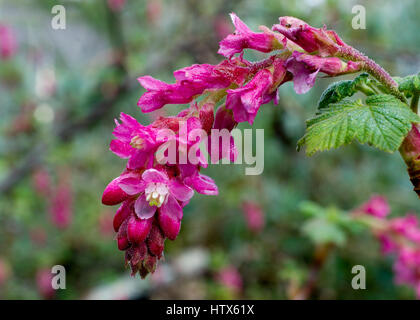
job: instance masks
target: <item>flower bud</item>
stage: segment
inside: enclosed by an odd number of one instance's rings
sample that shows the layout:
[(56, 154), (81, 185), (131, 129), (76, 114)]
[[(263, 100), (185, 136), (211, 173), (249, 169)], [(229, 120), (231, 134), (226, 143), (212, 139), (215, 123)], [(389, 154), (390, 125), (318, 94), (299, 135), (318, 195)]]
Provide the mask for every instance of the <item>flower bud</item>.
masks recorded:
[(126, 249), (130, 246), (130, 244), (127, 237), (125, 236), (120, 237), (122, 238), (117, 238), (117, 241), (118, 249), (122, 251)]
[(127, 227), (127, 235), (130, 242), (131, 243), (141, 244), (146, 238), (149, 233), (150, 230), (152, 225), (152, 218), (146, 219), (140, 219), (133, 215), (129, 220)]
[(137, 265), (142, 262), (142, 261), (145, 257), (147, 253), (147, 247), (145, 243), (143, 242), (138, 245), (134, 245), (127, 249), (125, 253), (125, 259), (127, 264), (129, 263), (132, 269), (134, 270)]
[(160, 229), (158, 225), (154, 224), (150, 232), (147, 240), (147, 244), (150, 252), (154, 255), (158, 257), (160, 257), (161, 256), (164, 249), (164, 244), (165, 238)]
[(230, 131), (237, 126), (238, 123), (234, 120), (233, 113), (233, 111), (229, 109), (228, 110), (224, 104), (217, 109), (214, 123), (213, 128), (221, 130), (222, 129), (226, 129)]
[(146, 270), (150, 273), (153, 273), (156, 269), (157, 261), (157, 257), (149, 254), (147, 254), (143, 262), (143, 265)]
[(337, 53), (341, 46), (345, 46), (345, 44), (334, 31), (323, 28), (318, 29), (311, 26), (299, 19), (286, 16), (278, 18), (280, 23), (273, 26), (272, 30), (279, 32), (290, 40), (294, 42), (304, 49), (307, 53), (316, 53), (323, 57), (332, 56)]
[(158, 218), (159, 224), (166, 237), (170, 239), (171, 240), (175, 240), (180, 230), (181, 224), (181, 220), (179, 219), (175, 216), (162, 211), (163, 210), (159, 210)]
[(201, 108), (199, 112), (199, 118), (203, 129), (209, 134), (214, 122), (214, 104), (212, 103), (205, 103)]
[(122, 190), (118, 185), (120, 181), (120, 177), (117, 178), (111, 181), (105, 189), (102, 196), (102, 203), (106, 205), (110, 205), (110, 206), (118, 204), (125, 200), (130, 196)]
[(113, 221), (113, 225), (115, 232), (119, 232), (118, 231), (121, 225), (127, 218), (130, 214), (131, 212), (131, 208), (129, 202), (124, 202), (117, 211), (114, 217)]

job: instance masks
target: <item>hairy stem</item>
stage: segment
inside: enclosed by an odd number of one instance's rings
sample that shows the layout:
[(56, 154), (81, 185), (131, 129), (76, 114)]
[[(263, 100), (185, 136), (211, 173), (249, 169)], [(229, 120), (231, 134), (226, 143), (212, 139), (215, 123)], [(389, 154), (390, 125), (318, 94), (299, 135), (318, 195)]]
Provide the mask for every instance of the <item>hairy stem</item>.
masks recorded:
[(344, 46), (339, 49), (338, 55), (339, 57), (355, 61), (359, 61), (363, 62), (363, 70), (369, 73), (387, 88), (391, 94), (395, 96), (399, 99), (405, 103), (407, 102), (404, 96), (398, 89), (398, 85), (389, 74), (384, 69), (371, 59), (359, 51), (354, 48), (350, 46)]

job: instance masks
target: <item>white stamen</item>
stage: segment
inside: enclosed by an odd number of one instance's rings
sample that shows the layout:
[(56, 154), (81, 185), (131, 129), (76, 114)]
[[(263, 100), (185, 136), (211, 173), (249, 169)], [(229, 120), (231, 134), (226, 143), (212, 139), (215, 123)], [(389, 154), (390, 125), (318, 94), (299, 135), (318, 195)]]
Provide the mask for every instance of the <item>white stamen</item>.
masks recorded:
[(149, 205), (154, 206), (160, 207), (164, 202), (168, 193), (169, 193), (169, 190), (166, 184), (162, 183), (149, 183), (146, 188), (145, 191), (146, 199), (149, 203)]

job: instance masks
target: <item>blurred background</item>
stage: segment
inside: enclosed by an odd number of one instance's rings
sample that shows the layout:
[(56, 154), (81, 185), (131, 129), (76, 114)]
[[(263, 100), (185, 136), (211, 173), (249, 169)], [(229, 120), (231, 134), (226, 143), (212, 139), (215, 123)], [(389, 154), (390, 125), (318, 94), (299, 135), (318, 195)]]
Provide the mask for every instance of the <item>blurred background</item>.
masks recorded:
[[(218, 42), (233, 30), (228, 14), (233, 11), (256, 32), (258, 25), (275, 25), (279, 16), (289, 15), (298, 17), (317, 27), (325, 24), (336, 31), (347, 42), (373, 58), (393, 74), (403, 76), (420, 71), (420, 21), (420, 2), (415, 0), (398, 1), (386, 0), (361, 1), (305, 0), (300, 1), (150, 0), (17, 1), (3, 0), (0, 4), (0, 32), (4, 37), (0, 59), (0, 299), (7, 299), (293, 299), (299, 291), (304, 299), (413, 299), (413, 289), (393, 284), (392, 259), (382, 257), (378, 242), (369, 232), (347, 233), (330, 222), (314, 223), (302, 211), (303, 201), (311, 201), (321, 206), (347, 211), (356, 208), (373, 194), (385, 195), (391, 206), (393, 216), (420, 212), (419, 201), (410, 183), (400, 154), (388, 154), (369, 147), (355, 144), (308, 158), (303, 152), (296, 152), (296, 142), (304, 133), (306, 119), (314, 114), (319, 96), (332, 80), (321, 78), (307, 95), (297, 96), (290, 82), (280, 88), (280, 105), (265, 105), (258, 115), (253, 127), (265, 129), (265, 170), (261, 176), (244, 176), (244, 165), (210, 166), (204, 173), (214, 178), (220, 190), (217, 197), (196, 195), (185, 209), (181, 232), (175, 242), (166, 241), (165, 258), (154, 275), (145, 280), (130, 277), (124, 265), (124, 253), (117, 250), (112, 225), (115, 208), (102, 206), (101, 196), (106, 184), (121, 173), (125, 162), (108, 150), (116, 117), (122, 112), (130, 113), (145, 125), (161, 114), (175, 115), (182, 107), (172, 105), (151, 114), (142, 114), (136, 103), (144, 90), (135, 79), (146, 74), (173, 83), (172, 71), (196, 63), (219, 63), (223, 58), (217, 54)], [(51, 269), (56, 264), (66, 268), (66, 289), (54, 291), (50, 287)], [(367, 290), (353, 290), (351, 268), (355, 265), (364, 265), (367, 271)], [(360, 3), (366, 7), (366, 30), (351, 29), (352, 7)], [(57, 4), (65, 5), (66, 13), (66, 30), (53, 30), (51, 8)], [(320, 263), (318, 250), (320, 241), (330, 249)], [(246, 59), (257, 60), (263, 56), (246, 51)]]

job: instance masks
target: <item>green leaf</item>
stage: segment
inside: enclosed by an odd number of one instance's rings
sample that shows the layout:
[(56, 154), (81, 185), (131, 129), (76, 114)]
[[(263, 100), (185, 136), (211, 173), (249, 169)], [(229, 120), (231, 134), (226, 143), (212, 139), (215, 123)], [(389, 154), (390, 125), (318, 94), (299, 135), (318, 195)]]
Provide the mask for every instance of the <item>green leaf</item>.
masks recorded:
[(334, 223), (325, 219), (321, 218), (313, 218), (304, 223), (302, 227), (302, 232), (310, 238), (313, 243), (318, 244), (322, 244), (333, 243), (339, 246), (345, 245), (346, 239), (346, 235), (341, 228)]
[(393, 79), (398, 83), (399, 87), (399, 91), (400, 91), (406, 95), (407, 97), (411, 97), (414, 93), (420, 93), (420, 74), (416, 74), (418, 75), (410, 75), (403, 78), (397, 77)]
[(331, 104), (327, 107), (320, 110), (315, 117), (307, 121), (307, 129), (303, 138), (298, 141), (298, 151), (304, 144), (306, 147), (306, 154), (311, 155), (318, 151), (333, 149), (349, 143), (356, 139), (361, 143), (367, 143), (387, 152), (392, 152), (396, 151), (411, 128), (411, 122), (420, 122), (420, 117), (411, 111), (409, 107), (398, 99), (391, 95), (380, 94), (368, 97), (364, 103), (360, 100), (354, 101), (345, 99), (338, 103)]
[(364, 89), (372, 90), (367, 87), (368, 79), (369, 75), (366, 73), (362, 73), (357, 77), (353, 80), (345, 80), (336, 82), (331, 84), (322, 94), (318, 103), (318, 109), (326, 108), (329, 104), (333, 103), (337, 103), (345, 98), (350, 97), (355, 94), (359, 90), (363, 88)]

